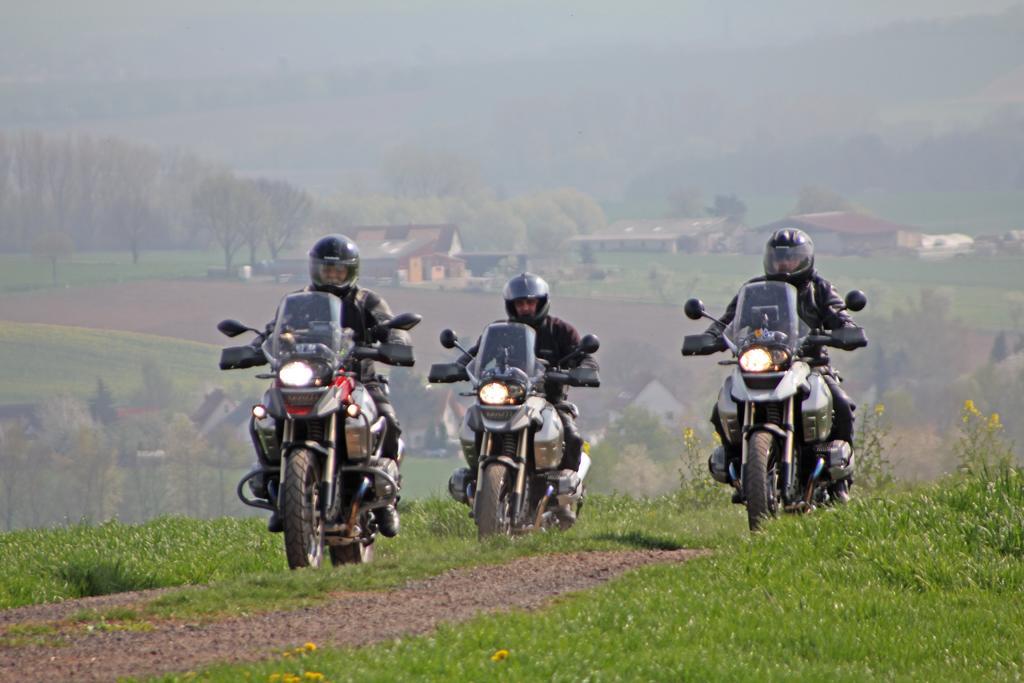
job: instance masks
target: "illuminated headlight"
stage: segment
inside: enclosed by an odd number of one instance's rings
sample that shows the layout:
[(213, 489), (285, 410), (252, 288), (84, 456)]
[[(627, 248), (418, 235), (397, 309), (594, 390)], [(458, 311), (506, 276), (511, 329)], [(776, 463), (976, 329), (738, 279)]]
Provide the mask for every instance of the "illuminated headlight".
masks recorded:
[(294, 361), (285, 364), (278, 372), (278, 377), (283, 385), (296, 387), (309, 385), (312, 381), (314, 377), (314, 370), (309, 364), (299, 361)]
[(509, 388), (505, 384), (498, 382), (490, 382), (482, 386), (479, 390), (478, 395), (481, 402), (490, 405), (498, 405), (505, 404), (509, 397)]
[(789, 353), (782, 349), (770, 349), (755, 346), (748, 349), (741, 354), (739, 361), (741, 369), (746, 372), (756, 372), (779, 371), (789, 360)]
[(773, 366), (771, 353), (767, 349), (760, 347), (753, 347), (743, 352), (739, 359), (739, 364), (743, 371), (750, 372), (764, 372), (770, 370)]

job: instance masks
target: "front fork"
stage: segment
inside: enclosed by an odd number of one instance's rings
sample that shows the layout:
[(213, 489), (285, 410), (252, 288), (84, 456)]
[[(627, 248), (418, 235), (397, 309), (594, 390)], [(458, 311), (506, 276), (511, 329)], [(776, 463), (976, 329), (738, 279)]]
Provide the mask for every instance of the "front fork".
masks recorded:
[[(510, 493), (509, 504), (509, 510), (510, 518), (514, 521), (519, 519), (524, 498), (525, 487), (527, 448), (527, 434), (525, 430), (519, 433), (517, 441), (515, 462), (516, 478), (513, 489)], [(493, 434), (485, 431), (482, 439), (480, 452), (478, 459), (476, 482), (482, 481), (484, 466), (492, 462)], [(475, 491), (470, 491), (469, 496), (469, 503), (475, 517), (477, 513), (475, 507)]]
[[(335, 477), (337, 458), (336, 437), (336, 430), (337, 413), (332, 413), (326, 420), (324, 441), (326, 453), (323, 474), (320, 485), (318, 514), (324, 519), (333, 519), (337, 513), (337, 484)], [(285, 454), (289, 452), (290, 447), (294, 440), (294, 421), (286, 420), (283, 427), (281, 450), (282, 455), (279, 476), (279, 489), (284, 491), (287, 466)]]
[[(781, 429), (784, 433), (783, 446), (779, 466), (779, 479), (783, 502), (789, 504), (799, 497), (795, 484), (796, 471), (794, 453), (794, 427), (793, 423), (794, 407), (794, 396), (790, 396), (784, 403)], [(749, 439), (755, 422), (755, 413), (756, 403), (746, 401), (744, 413), (743, 438), (741, 446), (741, 467), (739, 475), (742, 476), (742, 468), (748, 460)], [(733, 475), (734, 484), (738, 483), (737, 477)]]

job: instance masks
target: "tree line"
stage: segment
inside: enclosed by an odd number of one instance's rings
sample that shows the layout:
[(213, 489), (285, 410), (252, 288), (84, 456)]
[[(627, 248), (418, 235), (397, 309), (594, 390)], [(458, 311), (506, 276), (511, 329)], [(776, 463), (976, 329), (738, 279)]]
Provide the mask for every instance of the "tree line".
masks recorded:
[(252, 264), (264, 253), (273, 259), (314, 231), (340, 231), (359, 224), (457, 223), (469, 247), (481, 250), (519, 250), (545, 254), (561, 247), (568, 237), (602, 228), (606, 222), (603, 210), (591, 196), (568, 187), (507, 198), (483, 182), (476, 164), (438, 149), (398, 147), (380, 167), (384, 191), (341, 190), (321, 200), (281, 179), (243, 177), (187, 152), (161, 152), (113, 138), (97, 138), (86, 135), (49, 136), (29, 131), (0, 136), (0, 252), (33, 252), (50, 261), (56, 279), (56, 264), (76, 251), (108, 250), (129, 251), (136, 264), (146, 249), (217, 247), (228, 272), (242, 260)]
[(282, 180), (239, 177), (227, 170), (186, 152), (162, 152), (114, 138), (97, 138), (86, 135), (47, 136), (35, 131), (0, 136), (0, 251), (34, 252), (49, 259), (55, 268), (57, 260), (77, 250), (113, 250), (130, 252), (136, 263), (145, 249), (204, 248), (212, 242), (223, 248), (226, 267), (230, 268), (238, 250), (248, 246), (251, 257), (263, 247), (273, 256), (306, 225), (313, 203), (308, 193)]

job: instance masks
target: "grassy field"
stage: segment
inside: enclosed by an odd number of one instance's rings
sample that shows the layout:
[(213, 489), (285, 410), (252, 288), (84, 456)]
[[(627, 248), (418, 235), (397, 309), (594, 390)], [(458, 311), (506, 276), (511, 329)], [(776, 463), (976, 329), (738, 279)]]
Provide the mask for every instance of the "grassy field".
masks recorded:
[(402, 494), (405, 499), (420, 499), (432, 497), (447, 497), (447, 485), (449, 477), (454, 469), (465, 466), (465, 461), (460, 457), (433, 458), (417, 457), (413, 454), (405, 457), (402, 462)]
[[(220, 380), (217, 366), (220, 349), (211, 345), (124, 332), (103, 331), (63, 326), (5, 322), (0, 328), (0, 403), (31, 403), (59, 394), (68, 394), (84, 399), (96, 392), (97, 378), (102, 378), (119, 402), (142, 388), (141, 369), (143, 364), (152, 362), (171, 378), (175, 389), (187, 391), (197, 390), (205, 384)], [(238, 374), (230, 380), (255, 382)]]
[(7, 293), (56, 287), (73, 286), (112, 282), (127, 282), (139, 280), (206, 277), (208, 268), (223, 268), (223, 257), (220, 252), (190, 250), (170, 251), (142, 251), (139, 263), (133, 264), (129, 252), (89, 252), (77, 253), (57, 262), (57, 284), (53, 285), (50, 261), (27, 254), (0, 254), (0, 293)]
[[(649, 503), (603, 500), (597, 519), (617, 507), (631, 519), (627, 528), (649, 528), (648, 537), (683, 544), (712, 540), (716, 554), (681, 565), (645, 567), (601, 588), (561, 599), (543, 612), (480, 617), (466, 624), (443, 627), (433, 634), (354, 650), (322, 648), (300, 659), (212, 668), (193, 679), (206, 681), (265, 680), (314, 671), (330, 681), (465, 680), (555, 681), (676, 680), (1018, 680), (1024, 673), (1024, 596), (1024, 476), (1017, 470), (992, 479), (950, 480), (916, 492), (858, 501), (840, 510), (777, 521), (753, 538), (734, 526), (709, 535), (693, 533), (696, 517), (688, 515), (666, 528), (664, 522), (678, 515), (666, 501), (657, 512)], [(520, 551), (538, 541), (532, 552), (591, 546), (582, 538), (597, 531), (592, 523), (571, 534), (529, 538), (511, 545)], [(457, 537), (469, 531), (457, 525), (449, 528)], [(497, 548), (484, 546), (484, 557), (493, 558)], [(720, 518), (734, 518), (729, 510), (719, 510)], [(447, 541), (438, 551), (455, 550)], [(158, 681), (184, 680), (170, 675)]]
[[(935, 262), (917, 260), (827, 256), (818, 259), (819, 270), (844, 294), (854, 288), (865, 290), (869, 299), (866, 315), (889, 315), (894, 309), (917, 305), (920, 290), (930, 289), (942, 292), (951, 300), (950, 315), (985, 329), (1011, 328), (1013, 311), (1024, 307), (1024, 277), (1020, 277), (1021, 258), (960, 258)], [(753, 255), (716, 255), (607, 253), (597, 255), (598, 264), (610, 272), (604, 280), (555, 282), (555, 291), (561, 295), (680, 303), (690, 297), (702, 298), (712, 313), (723, 309), (743, 281), (761, 273), (760, 257)]]
[[(874, 215), (891, 221), (913, 225), (932, 233), (959, 232), (971, 235), (1004, 233), (1008, 230), (1024, 228), (1024, 193), (1008, 191), (996, 192), (934, 192), (867, 192), (849, 196), (849, 201)], [(797, 194), (742, 194), (738, 197), (748, 206), (745, 221), (748, 225), (757, 226), (772, 222), (792, 212), (798, 201)], [(638, 201), (602, 202), (608, 221), (648, 216), (655, 217), (668, 215), (670, 208), (668, 201)], [(710, 204), (715, 195), (709, 194), (705, 199)]]
[(0, 534), (0, 608), (141, 588), (213, 583), (208, 589), (165, 596), (151, 606), (151, 615), (191, 615), (225, 611), (240, 613), (291, 603), (297, 598), (315, 600), (331, 590), (379, 589), (399, 585), (409, 579), (436, 574), (450, 567), (498, 563), (518, 556), (557, 551), (625, 549), (640, 547), (716, 547), (743, 535), (746, 522), (741, 510), (728, 506), (724, 492), (721, 507), (694, 512), (674, 497), (644, 501), (626, 498), (594, 496), (584, 511), (576, 528), (569, 534), (537, 534), (513, 540), (498, 538), (480, 545), (466, 507), (449, 500), (433, 498), (402, 505), (402, 532), (396, 539), (381, 539), (373, 565), (320, 572), (287, 572), (281, 535), (268, 534), (262, 520), (227, 518), (209, 521), (164, 517), (142, 525), (125, 525), (117, 522), (44, 530), (17, 531)]
[(212, 668), (188, 679), (212, 681), (263, 680), (318, 671), (327, 680), (746, 680), (753, 676), (766, 679), (909, 680), (1014, 680), (1024, 675), (1024, 594), (1024, 473), (1013, 469), (991, 478), (948, 479), (924, 488), (855, 501), (844, 508), (777, 520), (755, 537), (746, 533), (743, 509), (725, 504), (696, 511), (677, 495), (650, 500), (595, 496), (573, 532), (478, 542), (464, 507), (435, 498), (405, 507), (401, 537), (381, 542), (376, 564), (342, 570), (287, 572), (278, 537), (270, 536), (253, 520), (200, 521), (169, 517), (136, 527), (114, 524), (0, 534), (0, 607), (143, 587), (212, 583), (204, 589), (169, 593), (135, 613), (79, 613), (76, 622), (116, 620), (142, 628), (151, 619), (237, 613), (316, 603), (327, 591), (385, 589), (453, 567), (498, 563), (526, 554), (639, 547), (708, 547), (714, 554), (680, 565), (647, 566), (601, 588), (560, 599), (543, 612), (486, 616), (427, 635), (353, 650), (322, 647), (300, 658)]

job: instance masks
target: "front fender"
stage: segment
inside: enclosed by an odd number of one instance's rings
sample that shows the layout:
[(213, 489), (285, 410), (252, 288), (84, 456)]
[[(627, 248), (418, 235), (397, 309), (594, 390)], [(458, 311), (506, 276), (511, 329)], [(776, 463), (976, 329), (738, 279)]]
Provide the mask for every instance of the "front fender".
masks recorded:
[(480, 466), (485, 467), (490, 464), (497, 462), (504, 464), (512, 469), (517, 470), (523, 466), (523, 463), (518, 462), (510, 456), (504, 455), (493, 455), (485, 457), (481, 461)]

